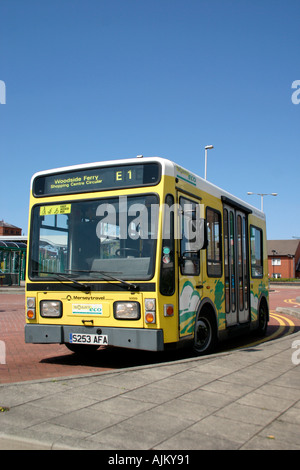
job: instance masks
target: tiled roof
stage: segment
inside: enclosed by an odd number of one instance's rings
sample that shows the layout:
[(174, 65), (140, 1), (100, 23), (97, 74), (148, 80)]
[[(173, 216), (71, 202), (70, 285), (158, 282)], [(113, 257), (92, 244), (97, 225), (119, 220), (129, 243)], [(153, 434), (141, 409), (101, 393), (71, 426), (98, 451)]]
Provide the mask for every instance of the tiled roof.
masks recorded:
[(0, 220), (0, 226), (2, 227), (11, 228), (20, 229), (20, 228), (11, 224), (9, 224), (5, 222), (2, 220)]
[[(295, 255), (296, 253), (297, 248), (300, 242), (300, 240), (296, 239), (292, 240), (292, 239), (288, 240), (268, 240), (267, 242), (267, 246), (268, 256), (274, 256), (278, 255), (280, 256)], [(273, 253), (272, 249), (276, 251), (276, 253)]]

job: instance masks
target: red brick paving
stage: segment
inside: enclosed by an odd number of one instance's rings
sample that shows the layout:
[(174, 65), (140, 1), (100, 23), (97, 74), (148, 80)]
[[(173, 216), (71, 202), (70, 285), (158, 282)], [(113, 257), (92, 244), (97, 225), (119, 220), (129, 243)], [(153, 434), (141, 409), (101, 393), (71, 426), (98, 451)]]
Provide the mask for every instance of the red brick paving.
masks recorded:
[[(300, 305), (296, 303), (296, 298), (296, 297), (300, 297), (300, 287), (298, 288), (290, 288), (286, 287), (284, 288), (276, 287), (271, 290), (269, 297), (270, 310), (276, 310), (276, 307), (296, 307), (300, 308)], [(294, 300), (295, 302), (286, 302), (287, 299)]]
[[(0, 341), (4, 341), (6, 346), (6, 364), (0, 364), (0, 384), (41, 379), (101, 372), (107, 370), (155, 362), (162, 360), (169, 360), (171, 356), (160, 356), (155, 353), (145, 353), (128, 350), (109, 349), (96, 352), (93, 358), (86, 359), (80, 358), (67, 349), (65, 345), (48, 344), (50, 345), (26, 344), (24, 340), (25, 315), (24, 310), (24, 293), (0, 293)], [(295, 298), (300, 295), (299, 290), (277, 290), (270, 295), (270, 310), (275, 312), (276, 306), (287, 306), (283, 299)], [(272, 334), (279, 324), (275, 319), (270, 320), (268, 333)], [(290, 317), (296, 325), (300, 327), (300, 320)], [(179, 353), (173, 353), (172, 357), (176, 359)]]
[(75, 375), (98, 372), (110, 369), (112, 367), (102, 367), (96, 363), (99, 362), (98, 353), (97, 358), (90, 361), (85, 364), (83, 360), (77, 357), (63, 345), (49, 344), (50, 345), (26, 344), (24, 340), (24, 336), (25, 316), (24, 312), (25, 298), (24, 294), (8, 294), (0, 293), (0, 340), (4, 341), (6, 346), (6, 364), (0, 364), (0, 384), (54, 377)]

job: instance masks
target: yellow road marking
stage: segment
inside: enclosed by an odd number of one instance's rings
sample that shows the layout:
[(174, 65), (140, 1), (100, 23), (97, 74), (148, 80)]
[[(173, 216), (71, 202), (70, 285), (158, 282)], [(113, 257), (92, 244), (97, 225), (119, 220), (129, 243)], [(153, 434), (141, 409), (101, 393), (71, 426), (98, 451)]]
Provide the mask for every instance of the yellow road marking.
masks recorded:
[(279, 324), (284, 324), (284, 322), (288, 323), (289, 326), (293, 328), (294, 331), (295, 326), (294, 322), (289, 318), (279, 314), (271, 313), (271, 316), (276, 319), (281, 323)]
[[(283, 315), (278, 314), (273, 312), (270, 312), (270, 319), (271, 317), (278, 321), (279, 325), (279, 326), (273, 334), (264, 338), (258, 340), (249, 344), (243, 346), (242, 348), (246, 348), (250, 347), (272, 340), (281, 335), (285, 336), (290, 334), (294, 331), (295, 327), (295, 325), (292, 320), (291, 320)], [(284, 332), (288, 326), (288, 331), (284, 333)], [(241, 349), (241, 347), (237, 347), (239, 348), (233, 348), (236, 349)]]
[(290, 299), (285, 299), (284, 302), (291, 304), (300, 305), (300, 303), (299, 303), (294, 299), (296, 298), (292, 298)]

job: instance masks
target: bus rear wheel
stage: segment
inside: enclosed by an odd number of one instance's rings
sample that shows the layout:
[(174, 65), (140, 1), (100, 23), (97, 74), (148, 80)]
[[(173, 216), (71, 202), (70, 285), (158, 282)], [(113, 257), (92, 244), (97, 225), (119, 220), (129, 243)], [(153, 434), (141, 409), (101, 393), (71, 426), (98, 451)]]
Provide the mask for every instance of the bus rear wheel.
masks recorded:
[(193, 350), (196, 355), (202, 355), (209, 354), (214, 351), (217, 343), (217, 339), (216, 326), (213, 315), (207, 311), (200, 311), (197, 317), (195, 325), (195, 330)]
[(265, 336), (266, 334), (268, 323), (268, 309), (267, 304), (265, 300), (262, 300), (260, 304), (259, 311), (258, 319), (259, 319), (258, 331), (258, 335), (261, 337)]

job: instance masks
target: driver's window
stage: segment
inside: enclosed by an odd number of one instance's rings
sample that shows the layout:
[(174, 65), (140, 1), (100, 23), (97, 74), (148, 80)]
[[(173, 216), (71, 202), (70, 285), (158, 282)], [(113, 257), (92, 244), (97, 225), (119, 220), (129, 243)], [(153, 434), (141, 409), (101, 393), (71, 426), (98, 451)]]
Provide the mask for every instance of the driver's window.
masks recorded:
[(180, 246), (181, 268), (181, 273), (185, 275), (199, 275), (200, 269), (199, 255), (197, 251), (193, 251), (194, 239), (192, 238), (195, 227), (194, 218), (195, 220), (194, 214), (196, 214), (197, 207), (197, 203), (184, 197), (180, 197), (181, 215), (181, 241)]

